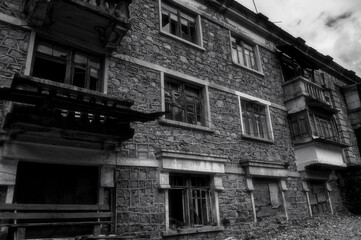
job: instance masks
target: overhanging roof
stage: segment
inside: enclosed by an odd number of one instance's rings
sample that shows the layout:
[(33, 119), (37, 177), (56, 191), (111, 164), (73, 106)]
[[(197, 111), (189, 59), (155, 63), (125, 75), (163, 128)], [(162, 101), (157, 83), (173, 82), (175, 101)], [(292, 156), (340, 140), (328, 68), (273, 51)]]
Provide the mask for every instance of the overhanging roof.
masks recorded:
[(314, 60), (310, 57), (293, 46), (291, 45), (281, 45), (276, 47), (283, 53), (287, 55), (293, 59), (299, 64), (303, 67), (305, 67), (313, 69), (318, 69), (320, 68), (319, 64), (317, 64), (315, 60)]

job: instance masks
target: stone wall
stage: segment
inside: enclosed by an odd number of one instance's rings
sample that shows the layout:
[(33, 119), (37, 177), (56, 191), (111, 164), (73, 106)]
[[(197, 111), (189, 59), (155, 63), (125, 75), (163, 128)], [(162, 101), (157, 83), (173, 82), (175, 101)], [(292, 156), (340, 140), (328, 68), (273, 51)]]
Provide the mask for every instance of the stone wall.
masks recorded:
[(141, 237), (142, 236), (149, 236), (153, 239), (159, 238), (161, 231), (165, 231), (164, 214), (164, 194), (158, 190), (157, 170), (153, 168), (129, 167), (118, 167), (115, 172), (116, 194), (116, 215), (118, 220), (117, 223), (117, 234)]
[[(24, 73), (28, 45), (29, 37), (29, 32), (9, 25), (0, 23), (0, 87), (9, 87), (12, 79), (15, 73)], [(9, 109), (9, 103), (4, 101), (0, 101), (0, 125), (1, 127), (5, 116)]]

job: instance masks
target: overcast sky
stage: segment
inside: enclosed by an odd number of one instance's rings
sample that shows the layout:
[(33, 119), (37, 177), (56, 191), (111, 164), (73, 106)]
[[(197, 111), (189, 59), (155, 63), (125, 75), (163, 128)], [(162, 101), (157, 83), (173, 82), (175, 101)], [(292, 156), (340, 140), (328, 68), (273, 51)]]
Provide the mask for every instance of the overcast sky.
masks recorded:
[[(269, 20), (295, 37), (300, 37), (306, 40), (306, 44), (314, 48), (323, 54), (332, 56), (336, 62), (347, 69), (355, 71), (361, 78), (361, 0), (254, 0), (258, 11), (269, 17)], [(236, 0), (254, 12), (255, 10), (252, 0)]]

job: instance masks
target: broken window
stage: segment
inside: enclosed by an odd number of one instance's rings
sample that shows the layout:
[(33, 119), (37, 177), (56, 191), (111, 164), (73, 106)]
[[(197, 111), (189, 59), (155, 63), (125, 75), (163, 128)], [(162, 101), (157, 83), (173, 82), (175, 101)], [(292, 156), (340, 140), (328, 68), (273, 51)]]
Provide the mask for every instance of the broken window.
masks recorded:
[(333, 141), (339, 141), (338, 133), (335, 121), (332, 116), (321, 115), (320, 113), (316, 114), (312, 112), (303, 111), (303, 112), (298, 113), (290, 115), (290, 121), (292, 129), (292, 135), (295, 140), (301, 140), (307, 137), (314, 136)]
[(32, 76), (50, 80), (61, 83), (64, 83), (87, 89), (98, 91), (102, 91), (102, 66), (100, 58), (77, 50), (41, 40), (37, 42), (35, 47), (34, 60), (32, 71)]
[(169, 202), (169, 224), (170, 228), (175, 229), (185, 227), (198, 227), (208, 225), (213, 225), (215, 222), (212, 212), (214, 195), (210, 187), (210, 177), (206, 175), (199, 175), (171, 174), (170, 177)]
[(232, 35), (231, 39), (232, 43), (232, 58), (233, 62), (254, 70), (259, 71), (260, 71), (257, 60), (257, 53), (255, 45), (250, 44), (245, 42), (239, 38), (233, 37)]
[(328, 198), (327, 194), (327, 190), (325, 186), (325, 182), (321, 181), (309, 181), (310, 189), (309, 196), (312, 212), (313, 214), (324, 213), (329, 212), (329, 207), (327, 202)]
[(198, 44), (197, 33), (197, 25), (196, 16), (185, 12), (177, 7), (169, 4), (162, 1), (162, 7), (161, 5), (162, 13), (162, 19), (161, 17), (162, 25), (162, 29), (163, 31), (179, 37), (190, 42)]
[(198, 125), (205, 125), (202, 112), (203, 112), (203, 103), (202, 90), (200, 87), (186, 83), (180, 81), (172, 78), (167, 77), (165, 81), (165, 107), (166, 113), (165, 117), (168, 119), (188, 123)]
[(269, 129), (268, 125), (267, 110), (266, 106), (261, 105), (256, 103), (241, 99), (242, 114), (242, 118), (243, 134), (249, 136), (267, 139), (271, 139), (270, 129)]
[(255, 204), (257, 215), (257, 217), (273, 216), (277, 214), (282, 211), (282, 199), (278, 181), (273, 179), (266, 179), (254, 178), (253, 181), (254, 188), (253, 195), (254, 193)]

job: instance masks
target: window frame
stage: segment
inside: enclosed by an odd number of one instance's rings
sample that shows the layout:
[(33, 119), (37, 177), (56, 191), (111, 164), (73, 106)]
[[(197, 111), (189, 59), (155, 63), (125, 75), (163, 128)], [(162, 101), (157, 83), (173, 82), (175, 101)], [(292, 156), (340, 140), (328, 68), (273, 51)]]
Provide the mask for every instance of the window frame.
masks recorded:
[[(171, 217), (173, 207), (171, 205), (171, 196), (171, 192), (177, 190), (181, 192), (182, 198), (182, 208), (183, 222), (180, 222), (185, 225), (176, 226), (179, 227), (193, 228), (200, 227), (212, 226), (218, 223), (215, 215), (213, 211), (212, 211), (214, 203), (214, 189), (211, 188), (211, 177), (208, 175), (185, 174), (173, 173), (169, 173), (170, 182), (170, 186), (168, 195), (169, 199), (169, 221), (170, 229), (176, 230), (171, 222)], [(196, 186), (192, 184), (193, 180), (198, 179), (196, 178), (202, 179), (201, 178), (205, 179), (208, 183), (206, 185)], [(183, 179), (184, 185), (182, 186), (176, 186), (172, 184), (172, 178), (177, 178), (175, 177)], [(195, 217), (200, 216), (199, 219), (200, 222), (196, 223)], [(205, 193), (204, 198), (198, 193)], [(203, 204), (198, 200), (206, 200)], [(196, 193), (197, 196), (192, 195)]]
[[(38, 58), (52, 62), (57, 62), (61, 63), (65, 65), (65, 76), (64, 81), (60, 82), (50, 79), (45, 79), (59, 84), (64, 84), (72, 87), (76, 87), (84, 89), (89, 91), (106, 92), (106, 84), (107, 70), (104, 68), (108, 65), (106, 58), (100, 55), (85, 51), (75, 47), (62, 44), (56, 42), (45, 38), (39, 38), (35, 37), (35, 34), (31, 34), (32, 40), (30, 41), (31, 47), (29, 47), (30, 55), (31, 62), (27, 68), (26, 74), (30, 76), (34, 76), (34, 71), (36, 58)], [(85, 67), (85, 79), (84, 83), (87, 87), (81, 87), (74, 85), (74, 75), (75, 67), (81, 65), (78, 63), (76, 63), (74, 58), (76, 54), (85, 55), (88, 62)], [(37, 48), (41, 42), (50, 45), (54, 48), (63, 48), (67, 53), (67, 57), (63, 59), (43, 53), (37, 51)], [(98, 72), (99, 77), (97, 80), (96, 89), (90, 89), (91, 80), (90, 75), (91, 68), (90, 63), (91, 59), (96, 59), (99, 65)]]
[[(270, 104), (268, 101), (266, 101), (252, 97), (253, 98), (247, 98), (243, 96), (239, 96), (238, 98), (239, 102), (240, 118), (241, 126), (241, 136), (247, 138), (262, 141), (273, 143), (274, 139), (274, 137), (271, 119), (270, 110), (269, 108)], [(265, 121), (265, 126), (266, 132), (268, 136), (264, 137), (254, 135), (247, 133), (245, 124), (244, 119), (243, 105), (242, 102), (247, 102), (255, 106), (257, 106), (263, 108)]]
[(162, 111), (166, 111), (166, 81), (173, 81), (182, 83), (185, 86), (189, 86), (196, 89), (198, 88), (201, 95), (200, 99), (202, 106), (200, 113), (201, 123), (200, 125), (189, 123), (184, 121), (180, 121), (166, 118), (166, 115), (162, 116), (159, 122), (163, 124), (174, 126), (209, 132), (213, 132), (211, 128), (210, 111), (210, 104), (209, 99), (208, 86), (206, 85), (200, 80), (195, 79), (191, 77), (189, 78), (183, 75), (179, 76), (172, 74), (161, 72), (161, 91), (162, 107)]
[[(172, 0), (159, 0), (159, 29), (160, 33), (180, 41), (189, 44), (202, 50), (206, 50), (203, 47), (203, 39), (201, 22), (201, 18), (197, 11), (192, 9), (192, 7), (182, 5)], [(177, 15), (177, 23), (178, 29), (176, 34), (174, 34), (169, 31), (164, 30), (163, 27), (163, 2), (165, 3), (164, 4), (169, 6), (175, 8), (177, 12), (176, 17)], [(181, 15), (183, 14), (190, 18), (194, 18), (194, 23), (195, 27), (194, 34), (194, 41), (184, 38), (181, 35)]]
[[(340, 142), (340, 137), (337, 125), (334, 116), (328, 116), (304, 110), (304, 111), (293, 114), (289, 116), (289, 120), (291, 132), (291, 134), (293, 141), (298, 141), (307, 140), (307, 138), (319, 138), (335, 142)], [(300, 119), (301, 116), (304, 117), (303, 121), (303, 125), (306, 131), (299, 134), (295, 133), (295, 129), (300, 130), (302, 129)]]
[[(230, 47), (232, 63), (236, 65), (251, 71), (262, 75), (263, 77), (263, 69), (260, 56), (259, 50), (259, 46), (254, 41), (250, 40), (246, 37), (241, 36), (230, 31), (229, 30), (230, 36)], [(249, 62), (246, 57), (245, 46), (250, 47), (252, 48), (254, 56), (254, 68), (250, 66), (248, 66), (247, 62)], [(236, 61), (234, 60), (235, 54), (237, 57), (237, 59), (242, 59), (240, 62), (240, 60)], [(240, 58), (239, 50), (240, 51), (242, 51), (242, 58)], [(236, 51), (234, 47), (234, 43), (237, 47)], [(238, 50), (238, 48), (239, 47), (242, 49)]]

